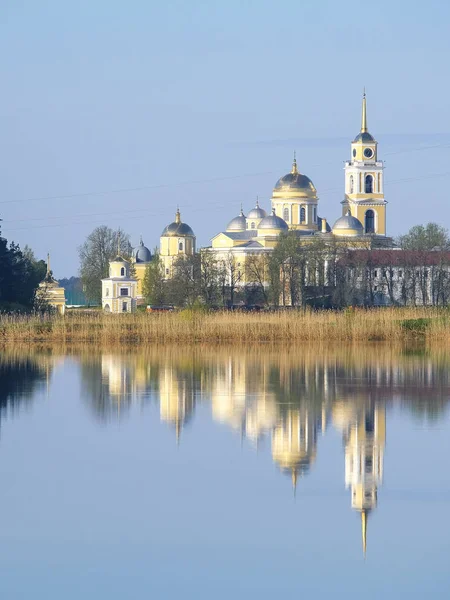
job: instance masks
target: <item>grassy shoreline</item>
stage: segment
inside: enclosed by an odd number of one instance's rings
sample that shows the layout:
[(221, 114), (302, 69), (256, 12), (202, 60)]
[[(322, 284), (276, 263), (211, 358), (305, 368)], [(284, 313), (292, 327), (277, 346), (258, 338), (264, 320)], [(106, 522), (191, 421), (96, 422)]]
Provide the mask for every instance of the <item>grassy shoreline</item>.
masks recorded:
[(233, 343), (292, 342), (403, 342), (416, 339), (443, 342), (450, 341), (450, 311), (446, 309), (422, 308), (388, 308), (384, 309), (356, 309), (339, 312), (325, 311), (291, 311), (268, 313), (240, 313), (220, 312), (206, 313), (186, 310), (178, 313), (108, 315), (101, 313), (68, 312), (64, 318), (56, 316), (20, 316), (0, 315), (0, 344), (7, 346), (22, 343), (88, 343), (102, 345), (110, 344), (135, 345), (153, 343)]

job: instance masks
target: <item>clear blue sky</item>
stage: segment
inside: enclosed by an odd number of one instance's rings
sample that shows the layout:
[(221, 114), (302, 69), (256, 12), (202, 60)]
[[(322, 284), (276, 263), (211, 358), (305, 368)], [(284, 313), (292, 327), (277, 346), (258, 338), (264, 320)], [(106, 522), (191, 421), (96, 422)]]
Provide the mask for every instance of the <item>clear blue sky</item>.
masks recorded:
[[(349, 155), (349, 143), (359, 129), (361, 88), (367, 88), (369, 129), (380, 142), (380, 157), (385, 159), (389, 235), (397, 235), (414, 224), (435, 220), (450, 226), (450, 211), (447, 205), (450, 149), (449, 84), (448, 74), (450, 5), (443, 0), (358, 2), (318, 1), (171, 1), (160, 3), (136, 0), (120, 1), (3, 0), (0, 12), (1, 81), (0, 210), (5, 238), (33, 246), (39, 258), (51, 251), (54, 271), (58, 278), (78, 273), (77, 247), (96, 225), (123, 226), (136, 244), (141, 233), (147, 246), (154, 247), (164, 226), (171, 221), (177, 204), (203, 246), (236, 214), (242, 201), (245, 211), (253, 206), (256, 194), (267, 208), (275, 180), (290, 169), (292, 151), (296, 148), (300, 170), (312, 178), (320, 197), (319, 214), (332, 222), (339, 216), (343, 190), (343, 162)], [(31, 201), (27, 198), (58, 198)]]

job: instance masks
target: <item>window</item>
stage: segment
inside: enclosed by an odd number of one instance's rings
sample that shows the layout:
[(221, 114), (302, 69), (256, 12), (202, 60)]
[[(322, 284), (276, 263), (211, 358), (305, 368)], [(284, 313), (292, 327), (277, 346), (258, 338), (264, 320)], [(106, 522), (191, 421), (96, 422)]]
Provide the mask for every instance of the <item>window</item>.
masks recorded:
[(121, 276), (125, 276), (125, 269), (123, 266), (121, 269)]
[(398, 275), (399, 278), (402, 278), (403, 277), (403, 273), (402, 270), (399, 270)]
[(365, 193), (371, 194), (372, 192), (373, 194), (373, 179), (372, 175), (366, 175), (365, 180)]
[(120, 296), (127, 296), (129, 295), (129, 291), (128, 288), (120, 288)]
[(306, 219), (306, 213), (305, 208), (303, 205), (300, 210), (300, 223), (305, 223)]
[(166, 275), (169, 275), (169, 268), (166, 268)]
[(127, 302), (123, 302), (122, 305), (122, 312), (127, 312), (128, 308), (127, 309), (127, 305), (128, 307)]
[(253, 221), (251, 224), (251, 229), (255, 229), (255, 224)]
[(377, 270), (375, 270), (374, 273), (374, 277), (377, 278), (378, 274)]
[(354, 193), (354, 180), (353, 176), (350, 176), (349, 185), (349, 193), (352, 194)]
[(105, 292), (105, 296), (108, 297), (109, 295), (109, 288), (106, 288)]
[(378, 173), (378, 192), (381, 193), (381, 175), (382, 174)]
[(179, 244), (179, 251), (183, 251), (183, 244), (181, 241)]
[(316, 222), (317, 216), (317, 209), (318, 208), (314, 207), (313, 212), (313, 221)]
[(365, 232), (368, 233), (375, 233), (375, 215), (373, 210), (370, 209), (366, 211), (365, 216)]
[(283, 211), (283, 218), (287, 223), (289, 220), (289, 208), (285, 207)]

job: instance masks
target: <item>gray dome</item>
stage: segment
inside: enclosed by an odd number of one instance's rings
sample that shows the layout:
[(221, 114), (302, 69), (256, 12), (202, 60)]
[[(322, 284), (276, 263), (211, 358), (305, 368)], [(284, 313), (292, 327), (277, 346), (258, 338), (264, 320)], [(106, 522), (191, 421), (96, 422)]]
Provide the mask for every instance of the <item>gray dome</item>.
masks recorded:
[(136, 263), (143, 263), (150, 262), (152, 258), (150, 250), (144, 245), (142, 238), (141, 237), (139, 246), (133, 249), (133, 257)]
[(288, 226), (286, 222), (275, 214), (274, 210), (271, 215), (264, 217), (259, 224), (258, 229), (271, 229), (288, 230)]
[(255, 208), (254, 208), (248, 213), (247, 218), (248, 219), (261, 219), (267, 216), (267, 214), (265, 210), (261, 208), (260, 207), (258, 202), (257, 201)]
[(333, 226), (333, 232), (336, 230), (353, 230), (357, 233), (363, 233), (363, 227), (360, 221), (351, 215), (349, 210), (346, 215), (341, 217), (337, 220)]
[(227, 231), (244, 231), (247, 229), (247, 225), (245, 216), (242, 210), (241, 208), (241, 210), (240, 215), (234, 218), (228, 223), (227, 227)]
[(161, 235), (161, 236), (172, 237), (180, 237), (191, 236), (195, 237), (194, 232), (188, 224), (181, 222), (181, 217), (180, 212), (181, 211), (177, 210), (176, 217), (175, 221), (170, 224), (166, 226)]
[(355, 137), (354, 142), (360, 142), (358, 141), (367, 142), (374, 142), (375, 140), (372, 135), (368, 132), (361, 132)]

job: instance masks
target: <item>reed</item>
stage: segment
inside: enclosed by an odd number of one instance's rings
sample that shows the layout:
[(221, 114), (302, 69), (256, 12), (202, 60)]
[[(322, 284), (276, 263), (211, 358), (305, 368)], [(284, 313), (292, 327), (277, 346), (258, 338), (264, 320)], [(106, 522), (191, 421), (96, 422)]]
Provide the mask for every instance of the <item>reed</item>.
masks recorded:
[(102, 345), (117, 344), (125, 345), (155, 343), (217, 343), (302, 342), (401, 342), (416, 339), (437, 342), (450, 342), (450, 312), (446, 309), (422, 308), (387, 308), (383, 309), (349, 309), (341, 312), (300, 310), (254, 313), (226, 312), (201, 312), (187, 310), (177, 313), (168, 313), (111, 315), (100, 313), (67, 312), (65, 318), (54, 316), (0, 316), (0, 343), (4, 345), (23, 343), (55, 343), (60, 344), (85, 343)]

